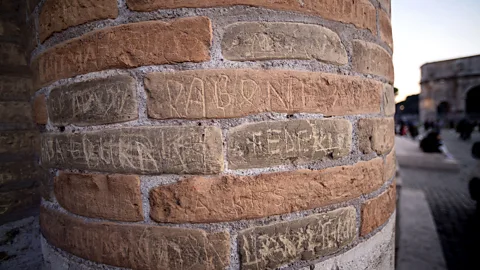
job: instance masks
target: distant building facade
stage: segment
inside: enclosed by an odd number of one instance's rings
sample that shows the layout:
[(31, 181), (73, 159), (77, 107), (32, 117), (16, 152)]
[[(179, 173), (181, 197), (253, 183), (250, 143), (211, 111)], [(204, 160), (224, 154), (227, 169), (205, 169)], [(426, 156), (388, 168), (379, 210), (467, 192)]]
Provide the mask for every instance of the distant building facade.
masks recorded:
[(420, 121), (430, 120), (453, 121), (456, 122), (467, 115), (471, 119), (480, 120), (480, 55), (430, 63), (425, 64), (421, 68)]
[(415, 123), (419, 121), (419, 94), (415, 95), (408, 96), (404, 101), (403, 101), (396, 104), (396, 108), (395, 119), (398, 123), (399, 120), (407, 121)]

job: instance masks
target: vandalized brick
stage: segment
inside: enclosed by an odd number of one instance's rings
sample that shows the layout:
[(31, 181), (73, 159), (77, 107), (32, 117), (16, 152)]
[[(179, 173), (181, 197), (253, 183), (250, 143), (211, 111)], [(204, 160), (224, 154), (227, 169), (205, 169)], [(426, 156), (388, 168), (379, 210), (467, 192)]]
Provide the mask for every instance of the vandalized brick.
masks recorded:
[(114, 175), (92, 174), (61, 173), (54, 181), (55, 196), (60, 205), (72, 213), (83, 216), (122, 221), (143, 221), (142, 202), (140, 188), (140, 180), (138, 176), (130, 175)]
[(115, 19), (118, 15), (117, 0), (97, 0), (93, 1), (89, 0), (46, 0), (43, 5), (39, 15), (39, 34), (40, 42), (42, 42), (52, 34), (66, 29), (70, 27), (97, 20), (108, 19)]
[(348, 59), (346, 51), (338, 35), (334, 32), (328, 29), (318, 25), (298, 23), (270, 22), (243, 22), (230, 25), (226, 28), (222, 43), (223, 56), (227, 59), (244, 61), (251, 60), (290, 59), (314, 59), (338, 65), (344, 65), (348, 63)]
[(351, 166), (342, 166), (318, 170), (300, 170), (289, 172), (270, 173), (253, 176), (240, 176), (228, 175), (213, 177), (192, 177), (175, 184), (159, 186), (151, 190), (150, 194), (151, 218), (159, 222), (180, 223), (201, 223), (231, 221), (258, 218), (317, 208), (346, 201), (372, 192), (379, 189), (384, 183), (384, 167), (382, 158), (377, 158), (370, 161), (357, 163)]
[(328, 156), (334, 159), (337, 159), (346, 155), (350, 152), (352, 139), (352, 127), (349, 121), (341, 119), (333, 120), (295, 120), (264, 122), (243, 125), (230, 129), (228, 136), (228, 144), (227, 151), (229, 166), (232, 169), (243, 169), (265, 167), (292, 163), (292, 162), (300, 164), (323, 159)]
[(361, 236), (365, 236), (377, 228), (385, 223), (390, 217), (395, 210), (396, 206), (396, 186), (394, 182), (389, 188), (389, 189), (377, 197), (369, 200), (362, 205), (362, 215), (361, 232)]
[(229, 265), (230, 253), (230, 237), (228, 232), (207, 233), (203, 230), (133, 224), (123, 224), (108, 222), (89, 222), (47, 208), (41, 207), (40, 224), (42, 233), (49, 243), (76, 256), (99, 263), (126, 268), (152, 270), (169, 269), (173, 270), (180, 269), (224, 269)]
[(361, 119), (358, 121), (359, 137), (359, 147), (362, 152), (366, 154), (373, 152), (375, 152), (378, 154), (385, 154), (389, 152), (393, 148), (395, 136), (394, 131), (394, 118), (367, 118), (365, 119)]
[(183, 126), (156, 127), (129, 128), (97, 131), (80, 134), (43, 134), (41, 143), (42, 149), (41, 161), (46, 167), (80, 169), (121, 173), (162, 174), (162, 173), (211, 174), (220, 173), (223, 169), (222, 138), (221, 130), (215, 127)]
[(371, 74), (385, 77), (390, 83), (394, 83), (394, 70), (392, 58), (390, 54), (383, 48), (376, 44), (359, 40), (355, 40), (352, 42), (353, 48), (353, 56), (352, 65), (355, 70), (362, 73)]
[(356, 210), (352, 207), (347, 207), (317, 215), (313, 215), (297, 220), (289, 221), (261, 227), (256, 227), (242, 231), (239, 235), (239, 246), (241, 257), (241, 263), (242, 269), (275, 269), (282, 265), (293, 261), (302, 260), (311, 260), (334, 253), (343, 247), (351, 243), (356, 237)]
[(78, 83), (58, 88), (52, 90), (49, 97), (48, 104), (50, 114), (51, 122), (56, 125), (63, 125), (74, 124), (80, 126), (108, 124), (129, 121), (138, 119), (138, 109), (135, 80), (129, 76), (114, 76), (105, 79), (101, 79)]
[(152, 11), (158, 9), (166, 9), (190, 7), (202, 8), (209, 7), (244, 5), (267, 8), (276, 10), (287, 11), (295, 11), (311, 15), (317, 15), (329, 20), (333, 20), (347, 23), (351, 23), (360, 28), (369, 29), (372, 33), (376, 34), (376, 12), (375, 8), (368, 0), (350, 1), (342, 1), (338, 0), (330, 1), (282, 1), (260, 0), (206, 0), (202, 1), (194, 0), (178, 0), (174, 1), (154, 0), (147, 1), (141, 0), (127, 0), (127, 4), (130, 9), (137, 11)]
[(149, 117), (157, 119), (184, 118), (191, 119), (214, 118), (231, 118), (266, 112), (289, 113), (320, 113), (328, 116), (373, 113), (380, 113), (380, 102), (383, 89), (382, 84), (376, 81), (355, 77), (313, 72), (282, 70), (225, 69), (223, 70), (200, 70), (175, 72), (153, 73), (147, 75), (145, 81), (148, 97), (147, 104)]
[(209, 50), (211, 44), (212, 32), (210, 20), (205, 17), (193, 17), (172, 20), (172, 22), (150, 21), (126, 24), (97, 30), (67, 41), (47, 50), (34, 60), (33, 67), (35, 74), (35, 86), (38, 88), (58, 80), (91, 72), (115, 68), (131, 68), (148, 65), (170, 64), (184, 62), (202, 62), (210, 59)]

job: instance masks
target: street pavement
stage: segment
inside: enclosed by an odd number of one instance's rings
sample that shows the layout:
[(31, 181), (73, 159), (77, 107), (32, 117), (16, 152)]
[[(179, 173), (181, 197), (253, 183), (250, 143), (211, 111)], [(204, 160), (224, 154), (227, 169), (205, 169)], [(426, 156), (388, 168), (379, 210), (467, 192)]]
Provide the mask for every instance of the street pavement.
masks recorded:
[[(480, 269), (480, 224), (476, 209), (476, 203), (470, 199), (468, 188), (468, 182), (470, 178), (470, 173), (473, 167), (479, 165), (471, 156), (471, 147), (474, 141), (480, 141), (480, 134), (477, 130), (470, 141), (461, 141), (453, 131), (443, 131), (442, 136), (445, 144), (450, 152), (460, 164), (460, 172), (451, 172), (442, 170), (410, 168), (401, 168), (402, 190), (409, 192), (410, 202), (400, 202), (411, 204), (403, 207), (412, 213), (423, 211), (419, 208), (415, 210), (414, 206), (413, 192), (420, 194), (417, 198), (423, 193), (430, 210), (438, 236), (441, 246), (441, 252), (432, 250), (421, 253), (426, 258), (421, 258), (422, 263), (409, 264), (410, 269), (442, 269), (441, 263), (437, 263), (438, 253), (443, 253), (444, 259), (449, 270), (458, 269)], [(410, 214), (406, 216), (400, 216), (401, 227), (402, 219), (410, 219), (402, 222), (411, 226), (417, 222), (418, 226), (422, 227), (426, 221), (416, 215)], [(402, 235), (401, 238), (410, 237), (415, 237), (415, 235)], [(398, 269), (406, 269), (400, 262)], [(436, 262), (429, 265), (429, 261)]]

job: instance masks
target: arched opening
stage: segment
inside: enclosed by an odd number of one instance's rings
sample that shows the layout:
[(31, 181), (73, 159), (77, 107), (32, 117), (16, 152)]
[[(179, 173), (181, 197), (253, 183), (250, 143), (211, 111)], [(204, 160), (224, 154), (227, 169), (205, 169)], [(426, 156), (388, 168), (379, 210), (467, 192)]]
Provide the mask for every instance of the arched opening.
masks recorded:
[(437, 118), (440, 119), (445, 120), (448, 118), (451, 108), (450, 104), (446, 101), (442, 101), (437, 107)]
[(471, 119), (480, 120), (480, 85), (469, 90), (466, 97), (466, 112), (467, 116)]

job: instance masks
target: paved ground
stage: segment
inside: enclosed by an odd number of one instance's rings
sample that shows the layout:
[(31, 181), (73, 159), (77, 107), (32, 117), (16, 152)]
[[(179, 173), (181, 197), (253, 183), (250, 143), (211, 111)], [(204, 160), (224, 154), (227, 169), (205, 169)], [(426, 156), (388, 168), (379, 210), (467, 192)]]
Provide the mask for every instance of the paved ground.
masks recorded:
[[(440, 171), (402, 168), (401, 173), (404, 188), (412, 190), (423, 191), (431, 211), (435, 223), (445, 259), (448, 269), (480, 269), (480, 222), (476, 210), (476, 204), (469, 198), (468, 187), (469, 175), (472, 167), (477, 165), (476, 161), (471, 157), (471, 146), (474, 141), (480, 141), (480, 135), (477, 131), (470, 142), (465, 142), (458, 139), (455, 133), (446, 130), (442, 135), (449, 150), (459, 162), (461, 165), (461, 172), (455, 173)], [(422, 267), (416, 269), (426, 269)], [(439, 254), (435, 254), (431, 256), (436, 256)]]

